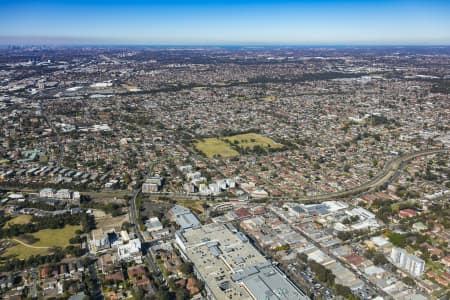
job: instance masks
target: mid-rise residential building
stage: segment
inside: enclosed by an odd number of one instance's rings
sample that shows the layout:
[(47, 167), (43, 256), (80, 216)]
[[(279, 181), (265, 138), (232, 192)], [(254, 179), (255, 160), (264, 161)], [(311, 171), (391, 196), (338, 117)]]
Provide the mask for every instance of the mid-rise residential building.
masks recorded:
[(425, 261), (421, 259), (414, 255), (407, 253), (407, 251), (401, 248), (393, 247), (391, 253), (391, 259), (394, 264), (398, 267), (406, 271), (413, 276), (419, 276), (424, 273), (425, 267)]
[(56, 192), (54, 189), (50, 188), (45, 188), (41, 190), (39, 194), (41, 196), (39, 197), (46, 198), (50, 198), (54, 197), (54, 196)]
[(130, 240), (128, 242), (121, 244), (117, 246), (117, 252), (120, 260), (126, 261), (130, 261), (138, 259), (140, 259), (141, 255), (141, 244), (140, 240), (138, 238)]
[(151, 193), (156, 192), (161, 188), (162, 184), (162, 178), (158, 176), (153, 176), (155, 177), (148, 178), (142, 185), (142, 192), (145, 193)]
[(102, 229), (96, 229), (91, 232), (92, 240), (91, 238), (90, 248), (91, 252), (95, 253), (103, 251), (107, 249), (111, 248), (111, 245), (109, 237), (109, 232), (106, 231)]

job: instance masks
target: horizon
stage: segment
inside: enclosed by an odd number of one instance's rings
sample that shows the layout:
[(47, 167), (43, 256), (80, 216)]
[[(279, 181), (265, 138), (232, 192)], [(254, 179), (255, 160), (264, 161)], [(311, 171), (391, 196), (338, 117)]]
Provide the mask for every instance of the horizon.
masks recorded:
[(42, 1), (3, 1), (0, 5), (0, 45), (18, 44), (27, 45), (91, 45), (178, 46), (334, 46), (338, 45), (351, 46), (450, 46), (450, 20), (448, 16), (450, 12), (450, 3), (442, 0), (427, 1), (381, 0), (358, 1), (354, 0), (286, 1), (256, 1), (252, 0), (236, 1), (217, 1), (213, 3), (201, 0), (177, 1), (144, 1), (136, 0), (126, 1), (82, 0), (73, 2), (48, 0)]
[(282, 50), (297, 49), (355, 49), (359, 48), (364, 49), (380, 48), (393, 49), (397, 48), (401, 49), (416, 48), (450, 48), (450, 44), (243, 44), (162, 44), (129, 44), (89, 43), (34, 43), (30, 42), (26, 43), (2, 43), (0, 40), (0, 48), (16, 47), (21, 48), (31, 47), (54, 48), (109, 48), (113, 49), (128, 48), (145, 49), (149, 48), (162, 49), (169, 49), (174, 48), (178, 50), (187, 49), (193, 50), (200, 49), (228, 49), (226, 50), (241, 49), (255, 50), (262, 49), (278, 49)]

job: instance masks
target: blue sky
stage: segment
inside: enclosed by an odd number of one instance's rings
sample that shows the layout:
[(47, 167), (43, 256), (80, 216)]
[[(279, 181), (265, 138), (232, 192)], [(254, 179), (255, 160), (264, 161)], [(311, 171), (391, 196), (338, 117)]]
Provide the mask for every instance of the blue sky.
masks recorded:
[(0, 0), (0, 43), (45, 43), (130, 44), (203, 44), (277, 44), (320, 45), (383, 44), (396, 45), (419, 44), (450, 45), (450, 0), (425, 0), (421, 1), (385, 0), (358, 1), (354, 0), (280, 1), (249, 0), (237, 1), (170, 1), (140, 1), (134, 0), (122, 1), (112, 0), (54, 1), (46, 0), (40, 1)]

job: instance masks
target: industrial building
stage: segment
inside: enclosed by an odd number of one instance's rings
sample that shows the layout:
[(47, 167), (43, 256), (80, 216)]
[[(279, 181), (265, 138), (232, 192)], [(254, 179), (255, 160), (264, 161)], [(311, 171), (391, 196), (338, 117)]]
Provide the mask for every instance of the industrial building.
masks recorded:
[(176, 236), (177, 246), (185, 259), (192, 261), (197, 277), (204, 281), (206, 289), (211, 299), (223, 300), (228, 299), (270, 299), (289, 300), (296, 299), (300, 300), (310, 299), (288, 279), (280, 270), (269, 261), (251, 244), (246, 236), (240, 232), (222, 224), (210, 224), (184, 231), (177, 231)]
[(177, 223), (180, 227), (183, 230), (187, 230), (193, 228), (195, 228), (201, 225), (200, 221), (197, 218), (189, 209), (182, 206), (176, 205), (171, 209), (170, 209), (169, 213), (173, 221)]

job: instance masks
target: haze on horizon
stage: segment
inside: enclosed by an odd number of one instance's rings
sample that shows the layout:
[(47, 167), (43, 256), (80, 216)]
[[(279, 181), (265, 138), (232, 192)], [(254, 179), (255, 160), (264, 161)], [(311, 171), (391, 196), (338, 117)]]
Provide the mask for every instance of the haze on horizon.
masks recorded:
[(383, 0), (355, 1), (357, 0), (279, 1), (269, 0), (215, 1), (193, 0), (179, 1), (169, 0), (151, 1), (131, 0), (127, 1), (105, 0), (58, 1), (54, 0), (35, 1), (25, 0), (5, 0), (0, 2), (0, 44), (94, 44), (191, 45), (261, 44), (312, 45), (366, 45), (450, 45), (450, 1), (438, 0), (421, 1)]

